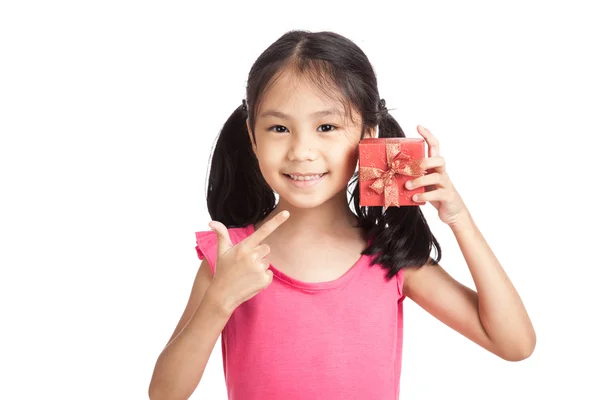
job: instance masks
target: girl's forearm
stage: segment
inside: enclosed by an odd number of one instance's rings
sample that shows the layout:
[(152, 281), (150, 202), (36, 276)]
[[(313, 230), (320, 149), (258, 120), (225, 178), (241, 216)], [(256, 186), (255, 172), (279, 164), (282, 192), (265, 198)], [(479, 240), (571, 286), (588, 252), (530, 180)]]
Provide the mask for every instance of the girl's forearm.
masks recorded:
[(501, 354), (508, 360), (521, 360), (528, 357), (532, 353), (535, 346), (536, 338), (535, 332), (523, 303), (517, 291), (476, 225), (468, 211), (464, 216), (455, 223), (451, 227), (473, 278), (478, 295), (478, 308), (481, 322), (488, 335)]
[(230, 317), (230, 313), (224, 308), (219, 300), (213, 293), (209, 287), (195, 313), (183, 330), (169, 343), (160, 355), (155, 367), (149, 390), (149, 399), (188, 399), (197, 388), (216, 342)]

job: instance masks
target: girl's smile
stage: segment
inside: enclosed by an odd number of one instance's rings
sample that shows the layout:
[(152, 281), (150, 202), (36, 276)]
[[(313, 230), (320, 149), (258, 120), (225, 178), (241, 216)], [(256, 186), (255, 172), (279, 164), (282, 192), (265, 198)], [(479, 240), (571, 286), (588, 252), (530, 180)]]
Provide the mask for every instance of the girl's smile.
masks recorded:
[(313, 187), (320, 183), (324, 178), (327, 173), (315, 174), (298, 174), (294, 173), (290, 174), (285, 174), (284, 172), (283, 176), (284, 175), (291, 184), (299, 188), (304, 188)]

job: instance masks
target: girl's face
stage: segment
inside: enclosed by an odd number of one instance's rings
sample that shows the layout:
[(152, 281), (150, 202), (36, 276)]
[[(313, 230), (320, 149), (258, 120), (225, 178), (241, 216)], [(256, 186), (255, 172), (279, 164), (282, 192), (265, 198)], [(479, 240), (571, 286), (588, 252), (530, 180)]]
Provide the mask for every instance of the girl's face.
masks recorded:
[[(360, 116), (354, 111), (354, 123), (343, 116), (343, 108), (321, 94), (308, 81), (288, 73), (284, 73), (265, 95), (257, 115), (255, 130), (256, 143), (252, 145), (262, 173), (269, 186), (285, 201), (298, 208), (314, 208), (338, 195), (346, 203), (346, 187), (356, 169), (358, 158), (358, 143), (360, 139)], [(368, 130), (365, 137), (373, 137), (373, 132)]]

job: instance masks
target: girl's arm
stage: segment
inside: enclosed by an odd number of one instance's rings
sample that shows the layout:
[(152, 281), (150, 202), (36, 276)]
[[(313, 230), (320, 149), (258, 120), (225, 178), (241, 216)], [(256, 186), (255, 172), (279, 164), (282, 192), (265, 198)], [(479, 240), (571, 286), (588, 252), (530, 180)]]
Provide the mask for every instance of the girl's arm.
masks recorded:
[(456, 281), (440, 266), (426, 265), (418, 269), (409, 268), (405, 270), (403, 293), (442, 322), (489, 351), (508, 361), (520, 361), (532, 355), (536, 342), (535, 331), (518, 293), (477, 227), (470, 214), (466, 213), (451, 227), (472, 275), (477, 292)]
[(213, 290), (211, 285), (212, 275), (208, 262), (204, 258), (197, 273), (189, 300), (185, 310), (169, 342), (160, 355), (156, 363), (149, 389), (149, 396), (150, 400), (171, 399), (188, 399), (196, 389), (203, 375), (204, 371), (217, 340), (229, 319), (231, 312), (225, 307), (222, 298), (217, 290)]

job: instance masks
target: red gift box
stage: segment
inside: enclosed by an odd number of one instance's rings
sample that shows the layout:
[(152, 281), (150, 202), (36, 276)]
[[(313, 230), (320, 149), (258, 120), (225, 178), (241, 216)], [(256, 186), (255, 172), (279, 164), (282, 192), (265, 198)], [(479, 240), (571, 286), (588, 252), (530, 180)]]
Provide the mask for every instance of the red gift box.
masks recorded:
[(413, 194), (425, 192), (425, 187), (409, 190), (405, 186), (406, 182), (420, 176), (425, 175), (425, 171), (420, 168), (420, 161), (425, 158), (425, 140), (420, 138), (369, 138), (359, 141), (359, 176), (360, 206), (382, 206), (386, 207), (395, 206), (412, 206), (424, 204), (412, 201)]

